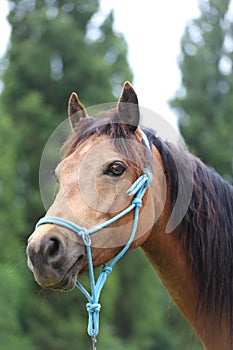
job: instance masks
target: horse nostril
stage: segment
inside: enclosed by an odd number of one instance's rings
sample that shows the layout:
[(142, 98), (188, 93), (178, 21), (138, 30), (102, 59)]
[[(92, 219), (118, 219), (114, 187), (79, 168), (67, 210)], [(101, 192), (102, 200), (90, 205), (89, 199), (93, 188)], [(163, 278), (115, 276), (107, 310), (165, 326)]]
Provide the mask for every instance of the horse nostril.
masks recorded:
[(36, 269), (37, 270), (44, 269), (49, 267), (54, 269), (58, 269), (62, 267), (66, 261), (67, 258), (65, 241), (61, 237), (54, 235), (46, 235), (41, 239), (29, 242), (27, 249), (28, 262), (28, 266), (32, 271)]
[(47, 243), (46, 251), (47, 255), (47, 256), (52, 257), (58, 254), (58, 253), (60, 249), (60, 241), (56, 238), (50, 238), (48, 242)]
[(54, 268), (58, 268), (63, 262), (63, 260), (65, 256), (65, 248), (62, 240), (58, 237), (53, 236), (51, 237), (46, 237), (41, 243), (41, 247), (40, 252), (43, 257), (44, 261), (46, 261), (46, 263), (51, 264)]

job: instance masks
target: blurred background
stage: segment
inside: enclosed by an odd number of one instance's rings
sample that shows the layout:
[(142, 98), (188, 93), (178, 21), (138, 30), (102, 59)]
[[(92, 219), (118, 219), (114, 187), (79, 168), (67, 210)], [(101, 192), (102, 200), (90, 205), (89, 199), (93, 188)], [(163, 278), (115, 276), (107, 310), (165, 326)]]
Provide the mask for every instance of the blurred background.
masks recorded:
[[(233, 84), (232, 66), (233, 52), (233, 5), (230, 0), (183, 0), (158, 2), (153, 0), (136, 1), (110, 0), (2, 0), (0, 6), (0, 231), (1, 238), (0, 253), (0, 338), (1, 350), (74, 350), (91, 348), (90, 340), (86, 333), (87, 318), (84, 299), (77, 290), (67, 293), (50, 292), (40, 289), (26, 265), (25, 247), (27, 239), (37, 221), (45, 213), (41, 201), (38, 182), (40, 158), (46, 141), (53, 131), (66, 117), (67, 101), (71, 91), (77, 91), (86, 106), (117, 100), (124, 80), (133, 82), (142, 106), (152, 109), (167, 118), (182, 134), (190, 150), (210, 166), (214, 168), (229, 182), (233, 183), (233, 120), (232, 116), (233, 104), (232, 92)], [(189, 349), (198, 350), (202, 348), (193, 331), (176, 309), (143, 253), (139, 249), (128, 253), (119, 264), (109, 279), (102, 296), (101, 328), (97, 347), (102, 350), (172, 350)], [(151, 126), (156, 129), (152, 119)]]

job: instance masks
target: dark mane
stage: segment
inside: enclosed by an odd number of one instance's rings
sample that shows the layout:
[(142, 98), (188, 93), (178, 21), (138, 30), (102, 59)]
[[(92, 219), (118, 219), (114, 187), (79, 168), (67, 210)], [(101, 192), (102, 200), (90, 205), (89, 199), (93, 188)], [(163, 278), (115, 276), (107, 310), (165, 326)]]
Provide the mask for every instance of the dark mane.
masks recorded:
[[(171, 212), (175, 204), (179, 185), (178, 179), (179, 175), (172, 155), (176, 154), (181, 160), (190, 157), (193, 175), (193, 189), (190, 202), (184, 218), (179, 225), (180, 233), (180, 241), (186, 245), (194, 277), (197, 282), (199, 296), (199, 300), (197, 313), (204, 309), (211, 315), (214, 321), (226, 316), (229, 324), (229, 330), (233, 332), (233, 187), (225, 181), (213, 170), (204, 165), (200, 160), (177, 147), (156, 137), (155, 132), (149, 129), (143, 128), (151, 144), (155, 145), (161, 156), (167, 181), (170, 185)], [(117, 150), (128, 159), (134, 159), (136, 172), (140, 173), (145, 166), (149, 168), (150, 156), (144, 152), (134, 148), (129, 140), (137, 141), (135, 135), (128, 131), (125, 125), (115, 122), (111, 116), (101, 120), (97, 120), (93, 118), (86, 118), (80, 121), (76, 132), (69, 138), (64, 147), (66, 156), (72, 153), (78, 145), (90, 137), (105, 134), (113, 139)], [(182, 177), (188, 176), (184, 169)], [(111, 110), (111, 114), (116, 113)]]
[[(233, 325), (233, 187), (219, 176), (216, 172), (205, 165), (197, 158), (189, 154), (191, 161), (193, 173), (193, 190), (189, 206), (185, 216), (180, 225), (180, 232), (184, 232), (181, 238), (186, 245), (188, 254), (190, 258), (194, 277), (197, 282), (199, 295), (198, 313), (204, 308), (212, 318), (213, 322), (225, 315), (228, 319), (229, 329), (232, 335)], [(178, 188), (178, 175), (176, 166), (172, 158), (173, 152), (179, 152), (179, 158), (186, 157), (185, 152), (172, 145), (157, 138), (153, 132), (149, 131), (147, 134), (151, 141), (159, 151), (163, 161), (165, 174), (170, 182), (171, 194), (171, 204), (174, 205), (176, 199)], [(185, 172), (181, 175), (185, 177)]]

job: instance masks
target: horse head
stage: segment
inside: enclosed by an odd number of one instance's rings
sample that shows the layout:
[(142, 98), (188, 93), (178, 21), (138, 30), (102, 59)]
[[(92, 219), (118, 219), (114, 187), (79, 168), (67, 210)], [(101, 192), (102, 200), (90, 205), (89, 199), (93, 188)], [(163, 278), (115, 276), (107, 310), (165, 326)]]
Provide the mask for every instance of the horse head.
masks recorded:
[[(143, 141), (143, 132), (139, 126), (140, 116), (137, 96), (132, 86), (126, 82), (116, 108), (104, 112), (104, 118), (100, 120), (88, 116), (76, 93), (72, 93), (68, 105), (68, 113), (72, 130), (72, 133), (64, 145), (64, 156), (54, 172), (59, 188), (57, 195), (45, 217), (58, 217), (73, 223), (86, 230), (98, 226), (116, 216), (131, 204), (133, 196), (128, 190), (136, 180), (148, 168), (153, 175), (153, 183), (146, 192), (142, 202), (136, 235), (129, 249), (139, 247), (148, 237), (155, 223), (159, 224), (158, 218), (160, 217), (164, 207), (166, 198), (166, 188), (161, 159), (159, 153), (154, 150), (155, 155), (153, 157)], [(88, 269), (87, 256), (83, 239), (69, 228), (49, 223), (38, 226), (29, 238), (27, 250), (28, 264), (34, 275), (37, 282), (44, 288), (63, 290), (71, 290), (75, 285), (79, 274)], [(92, 258), (94, 267), (104, 264), (118, 254), (122, 247), (127, 243), (132, 227), (134, 216), (132, 211), (95, 233), (91, 236)]]

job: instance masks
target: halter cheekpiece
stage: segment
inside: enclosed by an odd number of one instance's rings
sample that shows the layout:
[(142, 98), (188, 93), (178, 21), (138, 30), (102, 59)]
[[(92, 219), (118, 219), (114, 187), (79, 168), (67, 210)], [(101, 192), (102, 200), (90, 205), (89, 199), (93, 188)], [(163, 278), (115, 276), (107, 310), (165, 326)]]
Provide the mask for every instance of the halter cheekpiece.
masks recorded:
[[(96, 349), (96, 337), (99, 332), (99, 314), (101, 307), (99, 300), (101, 291), (106, 281), (107, 277), (111, 272), (113, 267), (121, 258), (129, 248), (135, 237), (137, 229), (140, 209), (142, 205), (142, 199), (148, 187), (152, 180), (152, 175), (149, 169), (144, 169), (144, 173), (133, 183), (127, 192), (129, 195), (134, 197), (130, 205), (125, 209), (112, 218), (95, 227), (88, 229), (79, 226), (72, 222), (62, 218), (56, 217), (44, 217), (39, 220), (36, 226), (36, 228), (44, 224), (52, 224), (64, 227), (76, 233), (83, 241), (86, 248), (88, 263), (90, 280), (91, 290), (91, 294), (85, 289), (81, 283), (77, 281), (76, 286), (85, 296), (88, 302), (86, 305), (89, 317), (87, 330), (93, 341), (93, 349)], [(116, 255), (108, 265), (104, 265), (102, 270), (96, 282), (95, 281), (94, 271), (92, 259), (91, 246), (91, 235), (110, 225), (132, 211), (134, 209), (134, 220), (132, 226), (132, 230), (128, 241), (121, 251)], [(151, 153), (150, 145), (146, 134), (142, 131), (142, 139), (143, 143), (149, 150)]]

